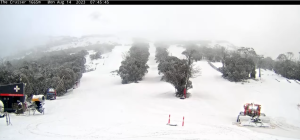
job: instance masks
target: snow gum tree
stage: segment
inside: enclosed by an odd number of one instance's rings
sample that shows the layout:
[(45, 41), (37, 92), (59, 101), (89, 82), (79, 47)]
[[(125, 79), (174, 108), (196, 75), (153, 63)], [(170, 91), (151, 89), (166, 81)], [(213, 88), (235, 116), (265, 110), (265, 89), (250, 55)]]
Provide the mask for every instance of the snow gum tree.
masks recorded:
[(273, 70), (274, 69), (275, 61), (271, 59), (273, 58), (269, 57), (265, 57), (267, 58), (263, 58), (261, 62), (260, 67), (264, 69)]
[[(176, 57), (172, 56), (168, 56), (165, 60), (160, 63), (159, 62), (158, 69), (160, 74), (163, 74), (161, 80), (165, 81), (173, 85), (176, 90), (176, 96), (179, 97), (183, 96), (184, 88), (185, 88), (187, 79), (186, 74), (188, 68), (187, 61), (185, 60), (181, 60)], [(187, 89), (191, 89), (192, 87), (192, 83), (189, 79), (187, 85)], [(191, 72), (190, 70), (189, 73)]]
[(137, 82), (141, 80), (148, 71), (146, 70), (150, 67), (146, 64), (147, 62), (150, 54), (149, 51), (149, 44), (144, 42), (135, 42), (130, 49), (129, 52), (123, 55), (124, 59), (121, 63), (121, 66), (119, 67), (118, 74), (121, 78), (122, 80), (122, 84), (127, 84), (133, 82)]
[[(42, 53), (35, 55), (31, 55), (22, 59), (10, 61), (8, 66), (4, 63), (0, 65), (0, 84), (2, 85), (16, 83), (26, 83), (25, 88), (25, 94), (29, 97), (34, 94), (46, 94), (47, 88), (57, 88), (57, 94), (62, 95), (66, 93), (66, 89), (72, 88), (75, 82), (79, 80), (82, 76), (82, 73), (85, 72), (85, 55), (87, 55), (87, 50), (79, 50), (77, 48), (67, 50)], [(60, 81), (63, 84), (58, 85)], [(69, 54), (72, 53), (72, 55)]]
[(167, 52), (168, 46), (166, 44), (160, 43), (155, 43), (156, 48), (156, 52), (155, 57), (156, 63), (160, 63), (160, 62), (165, 60), (169, 54), (168, 50)]
[(300, 80), (300, 61), (293, 60), (293, 53), (291, 52), (287, 52), (287, 54), (280, 54), (277, 58), (274, 65), (274, 71), (278, 74), (282, 75), (282, 76), (287, 78), (289, 79), (293, 79)]
[(225, 59), (225, 65), (222, 72), (223, 72), (223, 77), (229, 80), (230, 81), (238, 82), (243, 80), (245, 79), (249, 79), (249, 74), (252, 75), (254, 74), (255, 76), (255, 64), (253, 60), (249, 58), (241, 57), (240, 54), (235, 52), (236, 53), (233, 53)]
[[(188, 58), (186, 59), (178, 59), (177, 57), (173, 56), (163, 56), (167, 58), (165, 58), (160, 61), (159, 62), (158, 68), (159, 74), (163, 74), (161, 80), (165, 81), (172, 84), (176, 90), (175, 95), (178, 97), (182, 97), (184, 94), (185, 87), (187, 91), (193, 87), (192, 84), (193, 83), (189, 80), (191, 77), (195, 77), (200, 73), (200, 69), (194, 67), (193, 62), (193, 54), (196, 50), (192, 49), (194, 47), (187, 47), (190, 48), (186, 50), (181, 54), (183, 54)], [(162, 50), (158, 49), (157, 54), (161, 54), (158, 52)]]
[(101, 53), (102, 52), (98, 51), (94, 54), (90, 55), (91, 60), (97, 59), (101, 58)]

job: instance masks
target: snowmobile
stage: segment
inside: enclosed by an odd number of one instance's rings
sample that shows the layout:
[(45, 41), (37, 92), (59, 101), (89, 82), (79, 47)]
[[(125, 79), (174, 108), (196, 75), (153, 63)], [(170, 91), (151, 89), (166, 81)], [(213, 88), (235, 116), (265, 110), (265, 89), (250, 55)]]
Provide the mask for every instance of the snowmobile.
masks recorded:
[[(32, 110), (33, 111), (33, 115), (34, 115), (36, 111), (37, 111), (44, 115), (45, 109), (44, 107), (43, 107), (45, 103), (45, 99), (44, 95), (33, 95), (32, 100), (31, 99), (32, 103), (29, 107), (31, 111)], [(30, 112), (29, 113), (30, 115)]]
[[(244, 111), (240, 112), (240, 113), (237, 118), (237, 124), (239, 124), (241, 126), (250, 126), (267, 127), (271, 127), (270, 124), (270, 120), (265, 114), (260, 112), (261, 110), (261, 105), (257, 104), (250, 103), (246, 103), (244, 106)], [(254, 124), (256, 125), (253, 125)]]

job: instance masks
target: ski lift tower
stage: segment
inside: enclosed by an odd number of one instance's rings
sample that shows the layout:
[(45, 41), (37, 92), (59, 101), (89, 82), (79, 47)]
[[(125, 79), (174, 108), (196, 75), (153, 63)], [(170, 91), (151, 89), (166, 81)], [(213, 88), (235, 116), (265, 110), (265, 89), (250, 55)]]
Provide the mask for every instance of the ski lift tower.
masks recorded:
[(261, 62), (262, 64), (261, 60), (264, 58), (263, 55), (258, 55), (257, 57), (259, 60), (258, 64), (259, 62), (258, 67), (259, 65), (259, 75), (261, 81), (261, 68), (260, 70), (261, 66)]

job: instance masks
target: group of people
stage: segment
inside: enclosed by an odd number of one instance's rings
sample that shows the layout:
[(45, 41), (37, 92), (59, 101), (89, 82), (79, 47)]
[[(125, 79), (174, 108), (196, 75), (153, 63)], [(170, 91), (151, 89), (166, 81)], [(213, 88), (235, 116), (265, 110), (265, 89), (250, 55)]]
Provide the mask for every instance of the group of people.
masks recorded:
[[(3, 118), (5, 116), (4, 109), (4, 105), (2, 101), (0, 99), (0, 118)], [(18, 101), (18, 107), (16, 111), (17, 115), (18, 114), (23, 111), (23, 103), (18, 100), (17, 103)]]
[[(17, 114), (21, 114), (26, 110), (26, 108), (31, 106), (37, 110), (38, 111), (42, 113), (43, 111), (43, 103), (39, 102), (41, 101), (35, 101), (31, 103), (33, 104), (29, 106), (28, 107), (26, 102), (25, 102), (23, 107), (23, 103), (18, 100), (17, 101), (17, 107), (15, 113)], [(6, 117), (5, 116), (4, 109), (4, 105), (2, 101), (0, 99), (0, 118)], [(25, 107), (25, 110), (24, 109)]]

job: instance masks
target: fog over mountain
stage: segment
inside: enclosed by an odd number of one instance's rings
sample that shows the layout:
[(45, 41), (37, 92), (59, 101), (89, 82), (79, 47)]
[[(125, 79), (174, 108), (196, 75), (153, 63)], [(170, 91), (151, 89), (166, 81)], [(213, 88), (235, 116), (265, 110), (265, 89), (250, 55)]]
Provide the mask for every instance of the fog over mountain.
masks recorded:
[(111, 6), (107, 5), (103, 6), (36, 6), (29, 5), (23, 6), (6, 6), (2, 5), (0, 8), (0, 15), (1, 19), (0, 26), (0, 57), (4, 57), (20, 51), (44, 44), (52, 36), (72, 36), (79, 37), (92, 34), (110, 34), (115, 35), (121, 38), (143, 37), (155, 40), (155, 39), (214, 40), (225, 40), (237, 46), (249, 47), (253, 47), (257, 53), (276, 58), (280, 53), (293, 52), (298, 57), (300, 42), (300, 6), (277, 6), (237, 5), (233, 6), (227, 5), (210, 6), (204, 5), (188, 5), (184, 6), (166, 5), (145, 5), (131, 6), (127, 5), (119, 6)]

